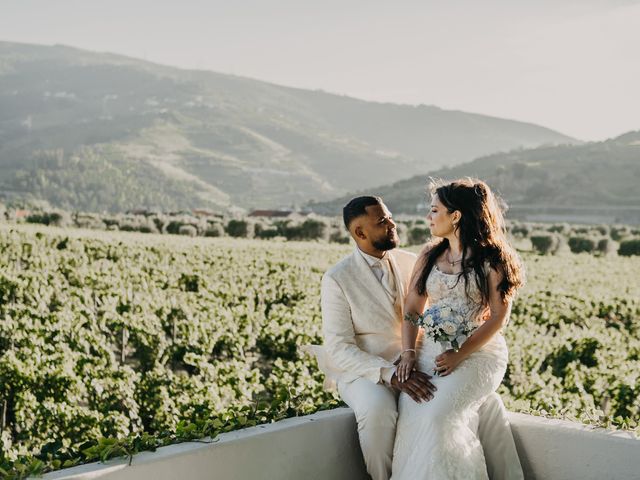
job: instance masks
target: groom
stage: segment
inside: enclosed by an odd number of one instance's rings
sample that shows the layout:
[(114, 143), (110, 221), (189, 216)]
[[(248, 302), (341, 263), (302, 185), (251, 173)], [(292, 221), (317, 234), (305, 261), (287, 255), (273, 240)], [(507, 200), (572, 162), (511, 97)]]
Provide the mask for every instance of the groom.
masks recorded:
[[(416, 256), (412, 253), (397, 249), (399, 241), (395, 224), (388, 209), (379, 197), (364, 196), (352, 199), (343, 209), (343, 221), (357, 245), (355, 251), (326, 272), (322, 280), (321, 297), (323, 324), (324, 347), (318, 354), (319, 365), (326, 375), (328, 388), (337, 387), (340, 396), (355, 412), (360, 443), (367, 470), (374, 480), (390, 479), (397, 415), (397, 398), (400, 391), (406, 392), (417, 402), (427, 401), (437, 394), (426, 373), (415, 371), (407, 381), (399, 383), (395, 371), (395, 363), (401, 351), (401, 329), (403, 302), (408, 290)], [(484, 447), (489, 476), (493, 479), (517, 479), (523, 477), (503, 404), (497, 394), (492, 394), (480, 408), (478, 429), (480, 440)]]

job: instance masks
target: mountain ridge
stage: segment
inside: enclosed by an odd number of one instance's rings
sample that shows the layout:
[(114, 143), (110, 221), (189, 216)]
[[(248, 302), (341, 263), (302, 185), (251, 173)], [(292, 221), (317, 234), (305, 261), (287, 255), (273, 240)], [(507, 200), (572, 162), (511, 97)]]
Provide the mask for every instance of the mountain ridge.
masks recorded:
[(321, 213), (335, 215), (351, 197), (362, 194), (372, 194), (381, 195), (394, 213), (415, 214), (425, 212), (427, 198), (426, 189), (427, 179), (431, 177), (449, 180), (462, 177), (475, 177), (486, 181), (518, 215), (537, 210), (573, 211), (588, 210), (611, 212), (622, 209), (626, 212), (640, 210), (640, 130), (628, 132), (601, 142), (591, 142), (579, 145), (544, 146), (533, 149), (523, 149), (483, 156), (467, 163), (432, 171), (427, 174), (413, 176), (394, 183), (360, 190), (330, 201), (310, 204), (309, 209)]
[[(361, 100), (316, 90), (312, 91), (207, 70), (186, 70), (107, 52), (95, 53), (69, 46), (45, 46), (0, 42), (0, 185), (7, 199), (43, 200), (62, 208), (90, 210), (132, 208), (146, 206), (170, 209), (201, 207), (220, 209), (301, 205), (312, 199), (330, 199), (352, 190), (359, 185), (370, 186), (431, 170), (442, 165), (462, 163), (483, 154), (525, 146), (579, 142), (542, 126), (477, 114), (445, 110), (435, 106), (411, 106)], [(104, 165), (102, 184), (76, 167), (84, 155), (89, 165)], [(119, 188), (128, 171), (143, 177), (127, 180), (128, 190)], [(68, 189), (69, 195), (58, 195), (55, 189)]]

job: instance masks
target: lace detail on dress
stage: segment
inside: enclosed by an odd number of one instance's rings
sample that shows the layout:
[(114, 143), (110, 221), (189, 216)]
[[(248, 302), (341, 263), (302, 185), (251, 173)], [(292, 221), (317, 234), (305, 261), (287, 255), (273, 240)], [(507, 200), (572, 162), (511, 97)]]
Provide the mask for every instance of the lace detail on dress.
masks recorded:
[(445, 301), (457, 311), (467, 314), (479, 324), (486, 309), (482, 302), (482, 295), (472, 274), (469, 279), (468, 297), (466, 290), (465, 280), (457, 274), (448, 274), (441, 271), (435, 264), (427, 279), (426, 284), (429, 305), (436, 305), (441, 302)]

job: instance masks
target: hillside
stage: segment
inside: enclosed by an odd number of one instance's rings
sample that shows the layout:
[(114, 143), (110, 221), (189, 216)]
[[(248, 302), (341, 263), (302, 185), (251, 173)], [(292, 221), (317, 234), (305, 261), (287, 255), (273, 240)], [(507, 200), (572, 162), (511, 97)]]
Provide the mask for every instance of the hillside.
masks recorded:
[[(640, 216), (640, 131), (635, 131), (606, 141), (583, 144), (546, 147), (489, 155), (461, 165), (431, 171), (428, 175), (418, 175), (395, 183), (359, 191), (359, 193), (371, 193), (381, 195), (394, 213), (419, 213), (426, 210), (426, 183), (429, 176), (437, 178), (450, 179), (466, 176), (478, 177), (486, 181), (505, 199), (516, 216), (531, 216), (532, 212), (543, 210), (562, 212), (566, 215), (582, 211), (589, 212), (612, 212), (622, 218), (610, 218), (608, 224), (617, 221), (631, 221), (623, 215)], [(358, 193), (353, 193), (328, 202), (313, 204), (310, 209), (321, 213), (338, 214), (347, 200)]]
[(361, 187), (370, 187), (432, 170), (446, 164), (464, 163), (480, 155), (522, 147), (576, 142), (568, 137), (536, 125), (426, 106), (413, 106), (373, 103), (331, 94), (284, 87), (250, 79), (204, 71), (187, 71), (111, 54), (89, 52), (64, 46), (40, 46), (0, 42), (0, 187), (5, 199), (41, 199), (62, 208), (98, 211), (113, 211), (146, 206), (173, 209), (200, 207), (226, 209), (234, 205), (245, 208), (282, 206), (332, 198)]

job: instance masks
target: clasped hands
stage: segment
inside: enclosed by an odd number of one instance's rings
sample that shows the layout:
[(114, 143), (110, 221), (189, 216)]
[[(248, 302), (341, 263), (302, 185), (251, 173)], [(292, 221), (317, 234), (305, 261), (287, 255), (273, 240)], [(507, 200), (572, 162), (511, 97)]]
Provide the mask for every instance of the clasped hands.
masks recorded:
[[(419, 403), (431, 400), (436, 389), (430, 380), (432, 377), (426, 373), (415, 370), (415, 352), (404, 352), (398, 361), (396, 370), (391, 379), (391, 383), (392, 387), (406, 393), (415, 401)], [(410, 353), (414, 356), (409, 357), (408, 353)]]
[[(413, 400), (417, 402), (428, 401), (433, 398), (433, 393), (437, 388), (430, 382), (431, 376), (415, 369), (416, 359), (416, 353), (412, 350), (408, 350), (403, 352), (397, 364), (396, 371), (392, 378), (391, 383), (393, 387), (410, 395)], [(452, 373), (463, 359), (459, 352), (452, 350), (447, 350), (436, 357), (436, 367), (433, 374), (440, 376), (446, 376)]]

